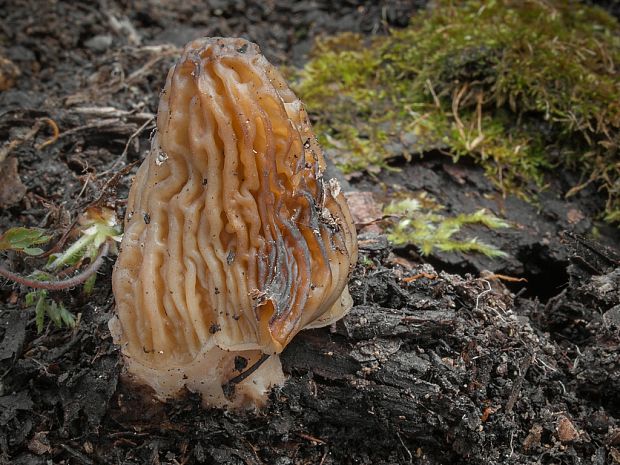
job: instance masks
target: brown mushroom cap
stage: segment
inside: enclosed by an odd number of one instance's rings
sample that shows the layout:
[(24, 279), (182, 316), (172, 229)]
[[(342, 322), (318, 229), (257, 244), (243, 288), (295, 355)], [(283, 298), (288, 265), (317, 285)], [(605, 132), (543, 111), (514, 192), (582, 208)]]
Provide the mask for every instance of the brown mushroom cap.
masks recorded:
[[(118, 318), (110, 323), (116, 342), (121, 345), (130, 374), (153, 387), (160, 398), (172, 395), (184, 386), (203, 392), (205, 404), (230, 405), (230, 400), (222, 396), (221, 386), (241, 372), (239, 356), (251, 364), (265, 354), (277, 354), (304, 328), (325, 326), (342, 317), (352, 304), (345, 284), (357, 254), (355, 230), (337, 180), (323, 180), (324, 160), (303, 106), (274, 67), (261, 54), (257, 45), (241, 39), (209, 38), (192, 41), (169, 73), (159, 104), (157, 127), (150, 153), (138, 171), (130, 191), (124, 236), (112, 279)], [(242, 395), (231, 403), (235, 405), (259, 401), (268, 387), (283, 381), (277, 357), (273, 357), (243, 383)]]

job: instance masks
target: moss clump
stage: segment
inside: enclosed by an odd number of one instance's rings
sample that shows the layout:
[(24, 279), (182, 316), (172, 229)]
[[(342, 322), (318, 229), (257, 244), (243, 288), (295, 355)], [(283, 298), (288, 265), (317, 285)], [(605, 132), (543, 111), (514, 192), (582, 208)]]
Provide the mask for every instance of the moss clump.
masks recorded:
[(532, 180), (541, 185), (546, 168), (568, 166), (583, 169), (583, 183), (569, 193), (574, 192), (587, 183), (595, 182), (607, 192), (606, 219), (620, 222), (620, 27), (617, 21), (599, 8), (562, 0), (530, 1), (501, 0), (452, 2), (439, 0), (435, 8), (414, 16), (408, 28), (370, 40), (349, 33), (320, 42), (307, 66), (300, 73), (297, 89), (315, 118), (323, 143), (334, 153), (336, 162), (347, 172), (387, 167), (387, 158), (402, 150), (417, 154), (432, 149), (441, 149), (456, 158), (466, 155), (478, 160), (500, 189), (525, 195)]
[(476, 237), (465, 240), (457, 240), (454, 235), (460, 232), (463, 226), (477, 224), (493, 229), (509, 227), (507, 223), (483, 209), (471, 214), (460, 214), (451, 218), (440, 214), (441, 206), (424, 193), (417, 197), (412, 197), (391, 203), (384, 208), (384, 213), (398, 219), (390, 228), (388, 234), (388, 239), (396, 245), (415, 244), (423, 255), (428, 255), (435, 249), (446, 252), (481, 253), (490, 257), (503, 257), (507, 254), (493, 246), (480, 241)]

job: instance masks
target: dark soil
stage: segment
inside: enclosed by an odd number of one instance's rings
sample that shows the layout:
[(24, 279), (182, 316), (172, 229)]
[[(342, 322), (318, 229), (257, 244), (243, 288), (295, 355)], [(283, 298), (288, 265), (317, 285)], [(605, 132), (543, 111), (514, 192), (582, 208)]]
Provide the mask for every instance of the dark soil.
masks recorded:
[[(56, 329), (51, 323), (37, 335), (32, 309), (24, 307), (25, 290), (5, 281), (0, 287), (0, 464), (437, 464), (607, 464), (620, 463), (620, 234), (592, 217), (604, 200), (593, 186), (566, 201), (563, 195), (580, 180), (576, 174), (557, 170), (535, 203), (499, 195), (478, 167), (431, 154), (407, 164), (395, 153), (396, 172), (351, 180), (350, 189), (373, 192), (378, 201), (389, 197), (396, 188), (430, 192), (452, 213), (471, 212), (483, 206), (508, 219), (515, 227), (494, 231), (478, 228), (472, 232), (510, 254), (507, 258), (493, 260), (475, 255), (437, 254), (422, 258), (414, 248), (391, 250), (384, 235), (374, 231), (360, 234), (361, 259), (349, 284), (356, 306), (336, 327), (302, 332), (281, 356), (289, 379), (264, 412), (243, 414), (202, 409), (196, 396), (161, 405), (122, 381), (122, 362), (106, 325), (115, 308), (110, 285), (111, 259), (100, 273), (95, 294), (86, 297), (79, 289), (52, 295), (80, 318), (76, 330)], [(96, 201), (114, 206), (121, 215), (135, 165), (123, 173), (122, 168), (144, 157), (165, 74), (184, 42), (202, 35), (241, 35), (257, 42), (271, 61), (284, 65), (302, 65), (315, 37), (344, 30), (376, 35), (406, 24), (408, 16), (425, 1), (273, 1), (91, 2), (0, 1), (0, 86), (10, 87), (0, 93), (0, 154), (11, 144), (7, 159), (0, 166), (0, 231), (16, 225), (43, 227), (62, 236), (85, 206)], [(38, 263), (11, 253), (4, 260), (11, 269), (29, 270)], [(41, 147), (52, 135), (51, 119), (61, 129), (58, 141)], [(527, 283), (503, 282), (497, 274), (527, 278)], [(587, 237), (595, 225), (599, 232), (598, 243)], [(17, 68), (20, 74), (13, 86), (8, 85)]]

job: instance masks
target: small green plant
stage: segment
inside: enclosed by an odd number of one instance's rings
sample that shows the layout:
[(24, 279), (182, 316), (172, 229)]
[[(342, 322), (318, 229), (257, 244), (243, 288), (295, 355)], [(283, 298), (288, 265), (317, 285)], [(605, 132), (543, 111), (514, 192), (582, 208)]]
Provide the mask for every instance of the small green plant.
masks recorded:
[[(74, 327), (76, 318), (66, 308), (62, 302), (58, 302), (49, 297), (49, 292), (69, 289), (83, 284), (85, 293), (92, 292), (96, 277), (96, 272), (103, 263), (103, 260), (115, 243), (120, 240), (121, 234), (114, 211), (106, 208), (91, 207), (79, 218), (78, 239), (64, 251), (49, 254), (48, 262), (44, 270), (36, 270), (25, 277), (11, 271), (0, 264), (0, 275), (14, 282), (34, 289), (26, 294), (26, 305), (35, 309), (35, 319), (38, 333), (42, 331), (46, 315), (57, 327)], [(44, 255), (44, 251), (38, 246), (49, 242), (51, 237), (39, 229), (18, 227), (5, 231), (0, 237), (0, 251), (14, 251), (36, 257)], [(87, 257), (91, 262), (86, 268), (70, 277), (64, 277), (59, 279), (59, 275), (66, 275), (75, 272)]]
[(49, 298), (47, 290), (40, 289), (31, 291), (25, 295), (25, 302), (28, 307), (34, 306), (35, 310), (35, 317), (37, 332), (40, 333), (43, 331), (45, 318), (47, 316), (54, 323), (57, 328), (62, 328), (64, 326), (71, 328), (75, 327), (75, 316), (69, 311), (68, 311), (62, 302), (57, 302)]
[[(121, 240), (121, 231), (117, 221), (115, 213), (111, 210), (106, 208), (91, 208), (79, 219), (79, 225), (80, 236), (73, 244), (64, 251), (60, 253), (51, 254), (50, 259), (45, 268), (50, 272), (55, 272), (61, 269), (65, 266), (77, 266), (86, 258), (90, 259), (91, 263), (95, 261), (101, 249), (102, 245), (110, 241), (113, 243)], [(93, 273), (86, 281), (84, 285), (84, 291), (88, 294), (92, 291), (96, 278), (96, 273)]]
[(423, 255), (428, 255), (435, 249), (446, 252), (480, 253), (493, 258), (506, 256), (506, 253), (493, 246), (480, 241), (476, 237), (465, 240), (454, 239), (454, 235), (460, 232), (464, 225), (482, 225), (492, 229), (509, 227), (509, 224), (483, 209), (470, 214), (461, 214), (450, 217), (442, 215), (438, 212), (441, 208), (434, 200), (423, 194), (418, 198), (409, 198), (391, 203), (385, 207), (384, 213), (397, 219), (393, 222), (388, 232), (388, 240), (396, 245), (415, 244)]

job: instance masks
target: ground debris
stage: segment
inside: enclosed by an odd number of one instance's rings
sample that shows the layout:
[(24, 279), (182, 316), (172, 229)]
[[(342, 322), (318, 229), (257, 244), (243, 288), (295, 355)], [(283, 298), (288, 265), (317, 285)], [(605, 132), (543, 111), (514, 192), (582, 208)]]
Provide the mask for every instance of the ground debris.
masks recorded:
[(16, 158), (10, 157), (0, 163), (0, 207), (7, 208), (19, 203), (25, 194), (27, 189), (20, 179), (18, 172), (18, 162)]

